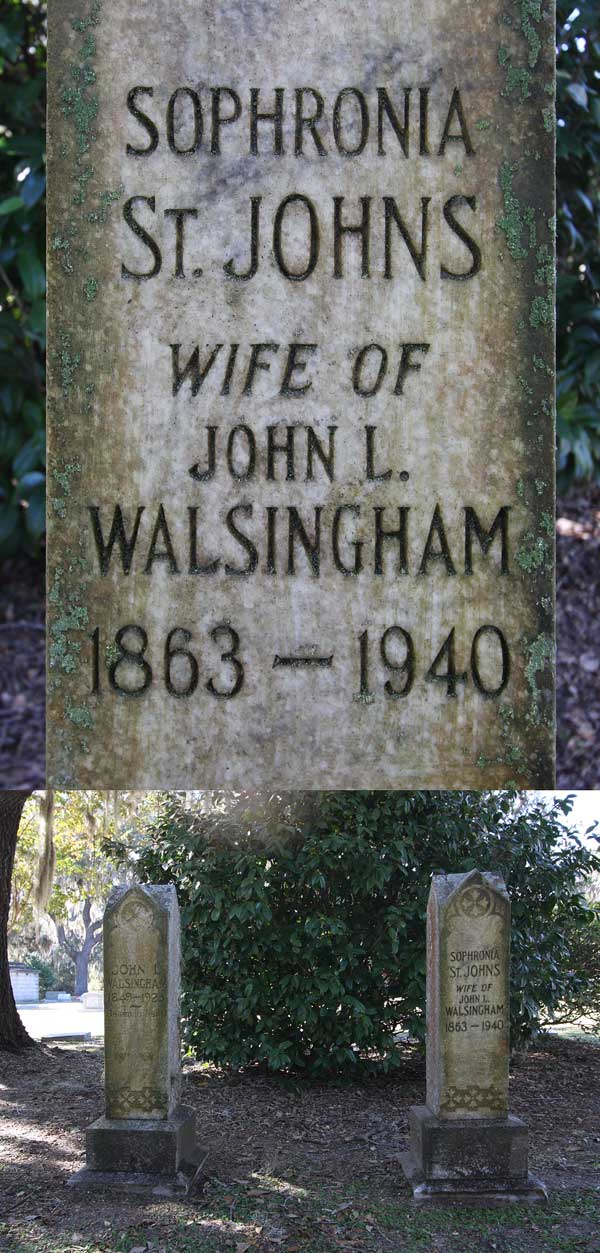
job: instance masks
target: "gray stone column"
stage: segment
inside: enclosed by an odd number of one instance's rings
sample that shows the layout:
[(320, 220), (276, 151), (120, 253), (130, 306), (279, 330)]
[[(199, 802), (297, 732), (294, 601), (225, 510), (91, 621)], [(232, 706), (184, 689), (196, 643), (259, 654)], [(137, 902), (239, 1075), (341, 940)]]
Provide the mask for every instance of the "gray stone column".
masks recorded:
[(179, 910), (174, 886), (117, 888), (110, 897), (104, 916), (105, 1050), (105, 1115), (92, 1124), (86, 1131), (86, 1167), (71, 1180), (74, 1185), (120, 1186), (167, 1195), (188, 1191), (207, 1155), (196, 1148), (194, 1112), (180, 1104), (181, 1075), (179, 1025), (180, 1003), (180, 935)]
[(476, 870), (464, 874), (436, 875), (432, 881), (427, 913), (427, 1104), (410, 1110), (411, 1151), (402, 1159), (403, 1170), (413, 1186), (414, 1200), (487, 1204), (545, 1199), (545, 1187), (528, 1173), (528, 1132), (524, 1122), (508, 1113), (509, 1025), (510, 901), (502, 878)]

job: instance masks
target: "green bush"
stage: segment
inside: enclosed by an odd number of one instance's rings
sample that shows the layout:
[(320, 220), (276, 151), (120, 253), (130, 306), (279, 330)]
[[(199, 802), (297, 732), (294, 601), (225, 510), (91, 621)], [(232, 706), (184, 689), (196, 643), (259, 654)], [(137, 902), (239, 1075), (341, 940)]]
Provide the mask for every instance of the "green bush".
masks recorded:
[(38, 554), (44, 530), (44, 483), (45, 477), (44, 388), (45, 311), (44, 232), (45, 169), (44, 164), (45, 16), (43, 7), (26, 0), (4, 0), (0, 17), (0, 521), (0, 558), (22, 550), (32, 555)]
[[(600, 9), (596, 0), (574, 3), (558, 3), (557, 184), (558, 266), (557, 291), (557, 386), (558, 486), (562, 491), (576, 479), (600, 479), (600, 78)], [(568, 21), (574, 11), (579, 15)]]
[(270, 1070), (291, 1069), (316, 1076), (364, 1067), (387, 1070), (399, 1061), (402, 1045), (394, 1034), (397, 1027), (423, 1040), (425, 1000), (425, 916), (431, 873), (482, 868), (505, 874), (513, 905), (511, 1015), (513, 1045), (528, 1041), (539, 1030), (542, 1016), (575, 997), (585, 1001), (585, 981), (571, 962), (574, 941), (587, 924), (589, 912), (577, 888), (582, 876), (600, 863), (561, 823), (570, 805), (557, 801), (549, 812), (541, 803), (515, 813), (515, 793), (323, 793), (309, 813), (265, 823), (239, 812), (225, 821), (186, 810), (176, 796), (166, 797), (137, 867), (143, 881), (175, 883), (182, 908), (185, 1040), (200, 1057), (236, 1067), (262, 1062)]
[(56, 982), (56, 978), (51, 965), (45, 961), (36, 953), (29, 953), (24, 956), (23, 961), (33, 969), (38, 971), (39, 975), (39, 982), (40, 996), (42, 999), (46, 992), (55, 986)]
[(576, 1024), (583, 1030), (592, 1032), (596, 1035), (600, 1035), (600, 903), (595, 903), (592, 907), (586, 928), (579, 927), (576, 920), (567, 922), (566, 930), (571, 965), (578, 982), (569, 1000), (556, 1006), (550, 1017), (550, 1022)]

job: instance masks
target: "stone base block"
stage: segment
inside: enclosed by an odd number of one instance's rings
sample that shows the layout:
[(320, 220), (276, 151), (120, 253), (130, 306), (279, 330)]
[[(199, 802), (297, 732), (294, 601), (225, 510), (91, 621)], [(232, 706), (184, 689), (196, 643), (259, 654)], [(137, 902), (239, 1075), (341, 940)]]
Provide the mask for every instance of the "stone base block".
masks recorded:
[(167, 1120), (124, 1119), (120, 1120), (101, 1117), (86, 1129), (86, 1166), (69, 1180), (69, 1186), (95, 1188), (120, 1188), (162, 1195), (188, 1194), (195, 1186), (208, 1154), (196, 1145), (194, 1113), (181, 1105)]
[(523, 1201), (529, 1203), (548, 1200), (544, 1185), (528, 1173), (528, 1131), (523, 1121), (511, 1115), (504, 1119), (488, 1118), (445, 1120), (434, 1115), (426, 1105), (410, 1109), (411, 1151), (401, 1159), (404, 1173), (413, 1189), (413, 1197), (418, 1202), (496, 1205)]

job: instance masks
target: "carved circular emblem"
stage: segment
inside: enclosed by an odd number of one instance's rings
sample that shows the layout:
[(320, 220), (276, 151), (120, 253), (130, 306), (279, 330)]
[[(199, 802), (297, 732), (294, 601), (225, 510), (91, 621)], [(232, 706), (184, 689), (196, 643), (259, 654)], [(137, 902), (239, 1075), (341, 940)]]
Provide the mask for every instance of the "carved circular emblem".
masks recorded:
[(486, 916), (490, 912), (492, 905), (491, 894), (487, 888), (479, 885), (475, 885), (465, 888), (460, 895), (458, 903), (460, 912), (465, 916), (471, 918), (481, 918)]

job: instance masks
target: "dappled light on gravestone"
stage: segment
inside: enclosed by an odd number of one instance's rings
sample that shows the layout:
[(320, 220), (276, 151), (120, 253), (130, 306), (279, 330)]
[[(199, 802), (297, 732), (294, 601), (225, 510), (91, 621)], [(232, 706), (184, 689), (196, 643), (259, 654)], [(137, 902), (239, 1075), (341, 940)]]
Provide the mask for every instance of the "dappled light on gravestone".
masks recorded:
[(86, 1167), (71, 1179), (72, 1185), (94, 1187), (130, 1187), (162, 1196), (189, 1192), (207, 1155), (196, 1146), (194, 1113), (180, 1103), (181, 1074), (179, 1021), (180, 1011), (180, 926), (176, 892), (174, 886), (117, 888), (109, 900), (104, 917), (105, 1044), (105, 1091), (106, 1113), (86, 1130)]
[(427, 1104), (410, 1110), (411, 1150), (401, 1161), (418, 1203), (496, 1204), (547, 1199), (543, 1185), (528, 1173), (528, 1131), (524, 1122), (508, 1113), (510, 997), (510, 900), (501, 876), (475, 870), (464, 874), (433, 875), (427, 915)]
[(48, 775), (59, 786), (361, 788), (553, 786), (553, 6), (426, 0), (380, 0), (352, 7), (333, 0), (212, 1), (54, 0), (50, 10), (50, 611)]

